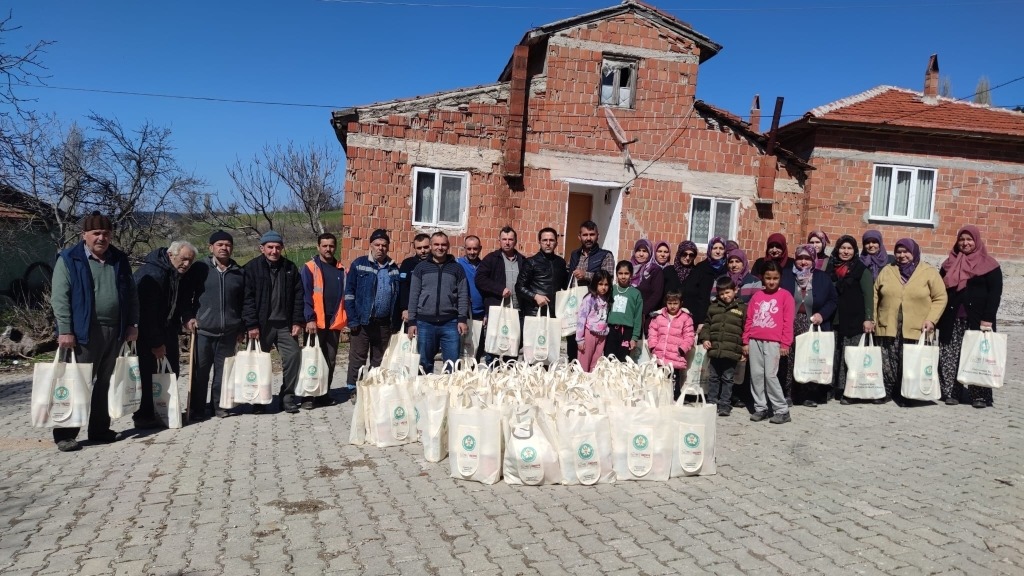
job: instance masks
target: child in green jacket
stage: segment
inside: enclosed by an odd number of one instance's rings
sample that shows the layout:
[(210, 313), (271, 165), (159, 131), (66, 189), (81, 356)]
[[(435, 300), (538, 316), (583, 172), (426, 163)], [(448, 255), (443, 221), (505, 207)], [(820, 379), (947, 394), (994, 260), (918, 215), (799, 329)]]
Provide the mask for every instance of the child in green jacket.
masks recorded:
[(608, 316), (609, 333), (606, 339), (604, 354), (614, 356), (620, 361), (625, 361), (626, 357), (636, 346), (641, 337), (641, 330), (643, 299), (641, 293), (630, 284), (634, 269), (630, 261), (624, 260), (619, 262), (616, 268), (616, 283), (612, 290), (612, 303)]

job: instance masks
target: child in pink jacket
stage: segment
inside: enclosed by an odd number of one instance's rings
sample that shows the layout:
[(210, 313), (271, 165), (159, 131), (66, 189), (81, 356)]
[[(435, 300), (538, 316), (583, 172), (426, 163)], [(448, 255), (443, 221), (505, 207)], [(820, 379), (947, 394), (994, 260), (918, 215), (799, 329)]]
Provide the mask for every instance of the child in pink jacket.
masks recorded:
[(653, 318), (650, 324), (648, 334), (648, 346), (660, 365), (671, 366), (675, 372), (675, 385), (677, 389), (685, 379), (685, 371), (687, 367), (686, 355), (695, 343), (695, 334), (693, 321), (690, 312), (682, 306), (682, 298), (680, 292), (668, 292), (665, 297), (665, 306), (658, 315)]

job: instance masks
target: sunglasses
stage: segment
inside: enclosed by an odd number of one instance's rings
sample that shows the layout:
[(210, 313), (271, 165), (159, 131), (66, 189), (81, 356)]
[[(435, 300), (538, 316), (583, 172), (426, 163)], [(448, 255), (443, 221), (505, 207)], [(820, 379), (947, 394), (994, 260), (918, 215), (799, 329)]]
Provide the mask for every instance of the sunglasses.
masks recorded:
[(696, 253), (690, 252), (684, 252), (682, 255), (683, 258), (692, 258), (696, 256)]

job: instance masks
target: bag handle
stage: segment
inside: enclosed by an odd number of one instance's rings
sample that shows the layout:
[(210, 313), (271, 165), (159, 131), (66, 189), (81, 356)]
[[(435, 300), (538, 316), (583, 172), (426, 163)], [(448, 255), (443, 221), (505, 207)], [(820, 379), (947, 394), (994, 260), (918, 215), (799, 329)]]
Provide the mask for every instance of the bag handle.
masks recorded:
[(306, 344), (306, 348), (317, 348), (317, 335), (316, 331), (311, 333), (307, 333)]

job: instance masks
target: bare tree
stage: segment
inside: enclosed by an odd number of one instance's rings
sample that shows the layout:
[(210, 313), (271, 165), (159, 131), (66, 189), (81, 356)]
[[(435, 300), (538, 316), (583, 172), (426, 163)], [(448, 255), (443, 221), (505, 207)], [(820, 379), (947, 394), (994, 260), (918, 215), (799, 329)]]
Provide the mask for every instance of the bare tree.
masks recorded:
[(977, 104), (991, 105), (990, 82), (986, 76), (982, 76), (979, 80), (974, 95), (973, 102)]
[(0, 108), (0, 116), (8, 116), (11, 109), (20, 115), (25, 112), (21, 105), (26, 101), (17, 95), (14, 88), (18, 85), (40, 83), (46, 78), (42, 74), (46, 67), (42, 63), (42, 56), (45, 51), (53, 42), (45, 40), (41, 40), (20, 50), (10, 53), (5, 49), (7, 43), (6, 38), (10, 33), (21, 28), (13, 24), (12, 12), (8, 11), (7, 17), (0, 18), (0, 103), (10, 105), (10, 109)]
[(322, 234), (325, 230), (321, 214), (335, 204), (341, 193), (336, 183), (336, 175), (340, 161), (337, 156), (331, 154), (326, 145), (310, 144), (306, 147), (299, 147), (290, 141), (285, 150), (278, 146), (272, 151), (268, 148), (263, 152), (270, 161), (270, 168), (290, 191), (292, 198), (303, 211), (314, 234)]
[(939, 95), (943, 97), (952, 97), (951, 79), (949, 75), (943, 75), (940, 80)]
[[(244, 164), (238, 158), (227, 170), (236, 188), (235, 201), (244, 210), (218, 223), (222, 225), (256, 234), (274, 228), (274, 218), (281, 205), (278, 189), (279, 178), (270, 167), (270, 158), (257, 154), (250, 163)], [(261, 220), (267, 224), (265, 228), (260, 225)], [(230, 209), (225, 211), (231, 213)]]

